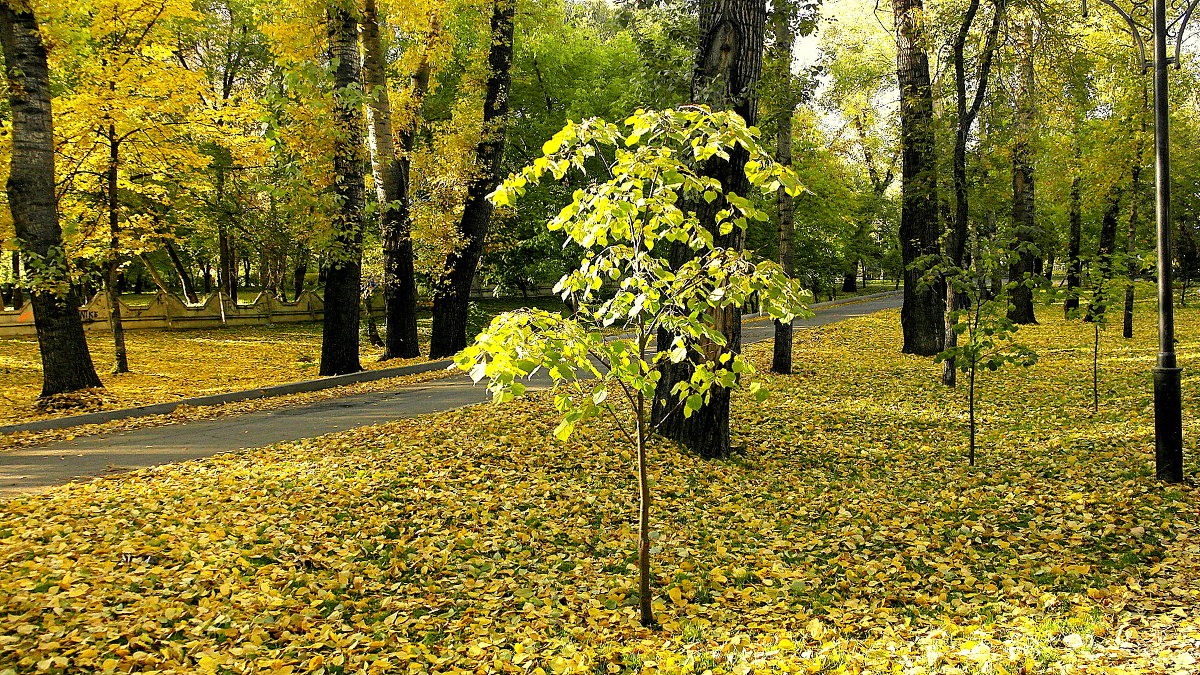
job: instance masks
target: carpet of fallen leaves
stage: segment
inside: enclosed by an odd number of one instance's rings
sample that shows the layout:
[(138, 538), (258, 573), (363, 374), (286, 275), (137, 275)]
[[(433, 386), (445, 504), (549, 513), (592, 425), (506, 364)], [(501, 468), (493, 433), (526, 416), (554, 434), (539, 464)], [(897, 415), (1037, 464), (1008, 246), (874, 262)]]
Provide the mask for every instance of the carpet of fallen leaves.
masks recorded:
[[(41, 386), (41, 362), (35, 337), (0, 338), (0, 425), (108, 409), (123, 408), (317, 378), (322, 328), (318, 322), (269, 326), (187, 331), (148, 330), (132, 331), (125, 334), (131, 373), (111, 374), (112, 354), (111, 338), (106, 332), (88, 335), (89, 346), (105, 388), (67, 397), (47, 408), (36, 405)], [(381, 350), (364, 341), (362, 345), (362, 365), (368, 369), (395, 367), (419, 361), (413, 359), (378, 362)]]
[[(93, 359), (105, 387), (58, 397), (48, 404), (36, 401), (41, 388), (41, 364), (36, 337), (0, 337), (0, 425), (149, 404), (318, 378), (321, 343), (321, 323), (302, 323), (203, 330), (138, 330), (125, 333), (131, 373), (110, 374), (113, 361), (111, 336), (107, 332), (89, 333), (88, 340)], [(563, 303), (555, 298), (512, 298), (488, 299), (472, 303), (467, 329), (478, 331), (500, 312), (524, 306), (536, 306), (553, 310), (563, 309)], [(396, 367), (418, 362), (424, 359), (394, 359), (379, 363), (382, 348), (371, 345), (364, 333), (360, 346), (362, 366), (369, 370)], [(432, 321), (425, 312), (417, 320), (422, 353), (427, 353)]]
[[(1037, 366), (984, 376), (979, 465), (966, 468), (962, 395), (941, 388), (931, 360), (898, 355), (897, 312), (887, 312), (797, 334), (797, 375), (769, 378), (775, 394), (763, 405), (737, 400), (734, 460), (705, 463), (661, 442), (653, 447), (656, 604), (662, 631), (643, 630), (636, 621), (634, 489), (628, 449), (612, 427), (599, 422), (565, 444), (550, 440), (555, 411), (544, 395), (140, 472), (126, 478), (73, 486), (0, 505), (0, 673), (598, 673), (1194, 673), (1200, 665), (1200, 519), (1193, 489), (1154, 482), (1148, 372), (1154, 352), (1150, 306), (1141, 306), (1137, 338), (1126, 343), (1113, 328), (1102, 336), (1102, 410), (1090, 414), (1090, 327), (1060, 321), (1057, 308), (1039, 308), (1043, 324), (1021, 332), (1043, 357)], [(1187, 408), (1194, 409), (1191, 377), (1200, 348), (1200, 314), (1188, 309), (1178, 316)], [(1200, 431), (1190, 414), (1185, 432), (1190, 455)], [(769, 344), (751, 348), (764, 367)]]

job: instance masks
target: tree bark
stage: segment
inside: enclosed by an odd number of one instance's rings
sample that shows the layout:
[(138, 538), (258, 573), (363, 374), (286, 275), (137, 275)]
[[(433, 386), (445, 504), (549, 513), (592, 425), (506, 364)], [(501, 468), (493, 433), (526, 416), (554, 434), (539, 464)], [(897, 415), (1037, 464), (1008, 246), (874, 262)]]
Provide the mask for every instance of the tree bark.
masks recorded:
[(129, 372), (128, 360), (124, 334), (118, 284), (120, 265), (118, 176), (120, 142), (117, 137), (114, 125), (108, 124), (109, 164), (106, 173), (108, 217), (111, 259), (108, 264), (106, 283), (110, 308), (109, 321), (114, 347), (114, 362), (113, 373), (117, 374)]
[(27, 268), (40, 269), (43, 276), (30, 289), (43, 372), (41, 397), (102, 385), (93, 365), (78, 309), (80, 303), (70, 279), (69, 262), (64, 251), (55, 188), (54, 137), (49, 71), (46, 52), (35, 17), (31, 12), (0, 2), (0, 43), (4, 56), (12, 124), (11, 170), (6, 189), (16, 235), (21, 244)]
[(1068, 218), (1069, 222), (1066, 275), (1066, 288), (1067, 296), (1064, 302), (1064, 315), (1068, 318), (1079, 309), (1079, 291), (1082, 273), (1081, 246), (1082, 224), (1081, 187), (1080, 167), (1079, 163), (1081, 151), (1076, 138), (1074, 172), (1070, 189)]
[(20, 309), (24, 304), (24, 295), (21, 283), (21, 257), (19, 249), (11, 252), (11, 267), (13, 283), (11, 298), (14, 309)]
[[(773, 18), (776, 42), (772, 59), (774, 66), (780, 69), (784, 76), (783, 81), (790, 83), (794, 36), (791, 26), (791, 3), (777, 1), (773, 13)], [(776, 195), (779, 218), (779, 261), (784, 273), (790, 277), (794, 275), (794, 198), (781, 188)], [(772, 372), (783, 374), (791, 374), (793, 362), (793, 338), (794, 330), (792, 322), (785, 323), (775, 320), (774, 325)], [(793, 108), (780, 111), (780, 119), (776, 136), (776, 159), (781, 165), (791, 167), (793, 160), (792, 144)], [(791, 97), (784, 97), (787, 105), (792, 106)]]
[(902, 199), (899, 235), (904, 273), (904, 295), (901, 317), (904, 353), (932, 356), (942, 351), (944, 344), (944, 291), (941, 283), (924, 280), (931, 263), (927, 261), (939, 253), (939, 230), (937, 212), (937, 167), (933, 105), (928, 58), (925, 48), (924, 9), (922, 0), (893, 0), (897, 47), (897, 73), (900, 91), (900, 135), (902, 155)]
[(1021, 65), (1017, 110), (1015, 114), (1017, 133), (1012, 155), (1012, 177), (1013, 193), (1012, 216), (1016, 251), (1009, 268), (1010, 281), (1015, 283), (1010, 299), (1009, 319), (1017, 324), (1037, 324), (1034, 310), (1032, 288), (1027, 284), (1032, 283), (1034, 273), (1038, 231), (1035, 216), (1035, 188), (1031, 141), (1036, 114), (1034, 97), (1033, 30), (1027, 26), (1025, 47), (1026, 55)]
[(417, 328), (417, 298), (412, 241), (409, 188), (410, 156), (419, 117), (418, 112), (428, 86), (430, 68), (427, 47), (432, 35), (428, 36), (418, 64), (410, 78), (413, 112), (399, 134), (399, 147), (394, 143), (392, 113), (385, 72), (386, 57), (379, 31), (375, 0), (367, 0), (363, 17), (364, 79), (368, 89), (368, 102), (371, 120), (372, 163), (378, 199), (381, 204), (381, 235), (383, 254), (383, 291), (385, 302), (385, 332), (381, 360), (419, 356)]
[(319, 374), (325, 376), (362, 371), (359, 352), (361, 257), (365, 187), (363, 167), (363, 119), (356, 92), (360, 85), (360, 66), (357, 19), (344, 9), (332, 5), (327, 12), (331, 59), (334, 63), (335, 115), (340, 132), (335, 143), (333, 164), (339, 207), (335, 225), (335, 234), (326, 269), (321, 356)]
[(1089, 321), (1100, 321), (1107, 309), (1107, 299), (1103, 291), (1113, 276), (1113, 255), (1115, 251), (1118, 222), (1122, 192), (1120, 188), (1115, 188), (1112, 193), (1102, 218), (1097, 251), (1096, 267), (1092, 284), (1094, 288), (1085, 319)]
[[(991, 67), (1005, 7), (1005, 0), (996, 0), (992, 21), (987, 34), (972, 100), (968, 104), (965, 59), (965, 45), (979, 7), (979, 0), (971, 0), (952, 46), (957, 114), (952, 166), (954, 198), (954, 211), (952, 224), (946, 240), (947, 263), (956, 268), (963, 268), (969, 231), (969, 198), (966, 159), (966, 148), (971, 129), (983, 102), (990, 76)], [(963, 304), (958, 296), (954, 283), (946, 282), (945, 287), (945, 301), (946, 305), (944, 347), (948, 349), (956, 347), (958, 334), (954, 330), (953, 313), (961, 309)], [(943, 361), (943, 385), (956, 386), (957, 364), (953, 357)]]
[(462, 249), (448, 256), (443, 277), (434, 289), (432, 333), (430, 351), (431, 359), (451, 356), (467, 346), (467, 325), (470, 291), (490, 222), (493, 206), (487, 197), (501, 181), (500, 170), (505, 142), (513, 49), (514, 9), (512, 0), (494, 0), (490, 28), (492, 38), (488, 57), (490, 73), (486, 86), (483, 116), (484, 127), (482, 137), (476, 148), (476, 163), (480, 172), (468, 187), (467, 198), (459, 229), (466, 243)]
[(194, 304), (199, 303), (199, 298), (195, 289), (192, 278), (186, 266), (183, 262), (174, 244), (169, 241), (164, 241), (164, 248), (175, 270), (180, 282), (183, 293), (188, 302)]
[[(762, 68), (766, 7), (765, 0), (706, 0), (701, 4), (700, 37), (691, 87), (692, 103), (705, 104), (716, 110), (733, 110), (751, 126), (757, 122), (757, 87)], [(666, 368), (657, 386), (652, 408), (652, 419), (661, 434), (687, 447), (704, 458), (724, 458), (730, 454), (730, 389), (714, 386), (709, 402), (686, 419), (675, 404), (674, 385), (692, 375), (686, 362)], [(750, 185), (743, 169), (749, 154), (740, 146), (730, 151), (728, 160), (715, 158), (706, 162), (702, 170), (705, 175), (719, 180), (725, 193), (747, 194)], [(714, 315), (714, 323), (726, 338), (725, 352), (738, 352), (741, 348), (741, 308), (731, 307)], [(710, 203), (702, 201), (687, 206), (696, 213), (701, 225), (714, 230), (716, 212), (727, 207), (725, 198), (720, 197)], [(744, 247), (745, 232), (735, 227), (730, 235), (714, 235), (715, 246), (739, 250)], [(672, 337), (661, 333), (658, 348), (663, 349)]]
[(1139, 208), (1141, 189), (1141, 177), (1144, 146), (1143, 140), (1146, 136), (1147, 126), (1145, 111), (1147, 107), (1147, 91), (1143, 84), (1142, 93), (1142, 107), (1139, 115), (1141, 122), (1134, 162), (1131, 171), (1131, 207), (1126, 242), (1127, 270), (1128, 280), (1125, 287), (1122, 336), (1127, 339), (1133, 338), (1134, 298), (1134, 283), (1139, 270), (1135, 256), (1136, 248), (1136, 239), (1140, 218)]

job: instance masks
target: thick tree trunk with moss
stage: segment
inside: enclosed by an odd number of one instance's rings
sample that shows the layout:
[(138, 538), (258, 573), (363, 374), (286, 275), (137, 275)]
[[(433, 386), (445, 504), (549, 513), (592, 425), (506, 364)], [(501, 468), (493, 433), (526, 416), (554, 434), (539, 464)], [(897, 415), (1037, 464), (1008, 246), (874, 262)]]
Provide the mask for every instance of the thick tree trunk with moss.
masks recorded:
[(92, 362), (78, 309), (80, 302), (71, 283), (58, 215), (55, 176), (53, 120), (47, 55), (35, 17), (31, 12), (15, 9), (6, 3), (0, 3), (0, 46), (3, 50), (12, 123), (11, 171), (7, 184), (7, 195), (17, 237), (22, 243), (28, 269), (40, 269), (44, 277), (31, 287), (33, 311), (43, 370), (42, 397), (102, 385)]
[[(757, 87), (762, 68), (766, 7), (765, 0), (706, 0), (701, 4), (700, 39), (692, 82), (691, 98), (694, 103), (707, 105), (716, 110), (733, 110), (751, 126), (757, 122)], [(652, 419), (661, 434), (684, 445), (705, 458), (726, 458), (731, 451), (729, 425), (730, 389), (714, 387), (710, 402), (685, 419), (671, 392), (676, 383), (690, 377), (690, 370), (684, 363), (666, 370), (657, 387), (652, 409)], [(720, 181), (724, 191), (746, 196), (749, 184), (744, 171), (747, 153), (742, 147), (731, 150), (729, 160), (716, 158), (706, 162), (703, 173)], [(741, 311), (735, 307), (719, 312), (714, 322), (726, 339), (725, 351), (736, 352), (741, 350)], [(690, 205), (703, 225), (714, 229), (716, 212), (727, 207), (722, 197), (709, 203), (703, 201)], [(744, 232), (736, 228), (729, 234), (714, 237), (717, 246), (741, 250), (744, 245)], [(668, 335), (659, 335), (659, 349), (672, 339)]]
[(465, 241), (464, 247), (448, 256), (443, 277), (435, 286), (430, 358), (439, 358), (451, 356), (467, 346), (467, 326), (470, 290), (481, 255), (493, 208), (487, 197), (501, 181), (500, 169), (504, 148), (513, 52), (514, 12), (512, 0), (494, 0), (491, 21), (491, 45), (488, 57), (490, 72), (485, 91), (483, 136), (476, 147), (477, 176), (468, 187), (466, 206), (460, 221), (460, 232)]
[[(364, 77), (367, 88), (371, 122), (372, 162), (378, 199), (383, 206), (381, 214), (381, 236), (383, 252), (383, 291), (385, 302), (385, 330), (381, 360), (419, 356), (416, 315), (417, 297), (411, 229), (409, 190), (410, 152), (418, 115), (413, 114), (399, 135), (399, 148), (394, 141), (392, 113), (385, 72), (386, 57), (379, 30), (375, 0), (367, 0), (363, 17)], [(427, 49), (422, 55), (411, 79), (413, 104), (418, 111), (428, 85), (429, 63)]]
[(921, 0), (893, 0), (897, 47), (897, 73), (900, 92), (900, 110), (902, 166), (902, 197), (899, 235), (904, 273), (904, 296), (901, 317), (904, 353), (932, 356), (942, 351), (944, 344), (944, 292), (942, 283), (922, 283), (930, 263), (921, 263), (939, 253), (936, 140), (928, 56), (925, 51), (924, 8)]
[(359, 351), (361, 254), (365, 184), (363, 166), (363, 117), (357, 98), (360, 75), (357, 19), (344, 9), (332, 7), (327, 11), (331, 58), (338, 64), (334, 72), (335, 115), (339, 129), (334, 152), (335, 189), (339, 202), (339, 212), (334, 226), (335, 234), (326, 266), (321, 358), (319, 374), (325, 376), (362, 371)]

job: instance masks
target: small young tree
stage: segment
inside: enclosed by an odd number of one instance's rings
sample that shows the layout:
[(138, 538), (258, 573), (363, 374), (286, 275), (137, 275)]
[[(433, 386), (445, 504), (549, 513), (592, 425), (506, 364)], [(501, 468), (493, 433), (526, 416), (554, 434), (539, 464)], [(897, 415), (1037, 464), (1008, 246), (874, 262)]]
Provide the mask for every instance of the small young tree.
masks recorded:
[(1000, 263), (998, 252), (983, 250), (975, 261), (973, 269), (949, 268), (942, 271), (947, 284), (954, 284), (954, 294), (966, 301), (961, 308), (949, 313), (949, 327), (957, 337), (952, 347), (941, 352), (934, 358), (937, 363), (947, 363), (968, 377), (968, 428), (969, 434), (968, 465), (975, 466), (977, 426), (976, 405), (976, 386), (977, 374), (980, 369), (995, 371), (1008, 364), (1031, 366), (1037, 361), (1037, 355), (1026, 346), (1014, 342), (1014, 337), (1020, 326), (1008, 317), (1011, 310), (1010, 292), (1019, 286), (1029, 289), (1034, 282), (1029, 280), (1013, 281), (1004, 286), (1000, 295), (993, 295), (984, 282)]
[[(601, 164), (608, 179), (576, 191), (572, 200), (547, 226), (588, 251), (581, 265), (561, 278), (556, 288), (576, 311), (571, 318), (540, 310), (522, 310), (499, 315), (473, 344), (458, 354), (455, 362), (477, 381), (487, 378), (495, 401), (506, 402), (526, 389), (520, 380), (544, 369), (556, 383), (555, 404), (563, 416), (554, 434), (565, 441), (579, 423), (607, 412), (636, 451), (639, 494), (639, 595), (641, 624), (655, 626), (649, 577), (651, 499), (647, 475), (646, 442), (653, 429), (648, 418), (656, 387), (667, 365), (691, 361), (693, 376), (672, 388), (671, 413), (688, 417), (705, 404), (717, 388), (740, 388), (754, 368), (739, 354), (724, 352), (725, 339), (713, 319), (721, 311), (742, 306), (754, 294), (763, 310), (777, 320), (789, 322), (804, 312), (805, 293), (775, 262), (753, 262), (745, 252), (715, 247), (713, 238), (767, 217), (750, 199), (732, 192), (721, 194), (721, 182), (701, 174), (700, 163), (711, 157), (724, 157), (736, 145), (750, 153), (746, 171), (751, 183), (769, 193), (781, 188), (796, 193), (801, 187), (790, 170), (773, 161), (737, 114), (690, 106), (678, 110), (637, 112), (620, 126), (597, 119), (569, 124), (542, 147), (546, 155), (507, 180), (490, 197), (498, 205), (510, 205), (529, 182)], [(713, 201), (723, 195), (731, 207), (718, 213), (715, 232), (703, 227), (687, 205)], [(676, 269), (664, 259), (671, 245), (687, 245), (695, 256)], [(660, 330), (675, 336), (668, 350), (647, 353)], [(625, 417), (609, 397), (613, 391), (630, 407)], [(753, 382), (747, 388), (761, 399), (766, 393)], [(606, 330), (629, 331), (615, 338), (605, 338)]]

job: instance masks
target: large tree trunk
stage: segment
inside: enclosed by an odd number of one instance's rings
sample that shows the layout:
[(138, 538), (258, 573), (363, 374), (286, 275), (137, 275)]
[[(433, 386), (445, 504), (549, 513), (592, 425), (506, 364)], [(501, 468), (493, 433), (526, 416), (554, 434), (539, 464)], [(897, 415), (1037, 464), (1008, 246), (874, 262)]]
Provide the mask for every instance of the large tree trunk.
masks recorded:
[(484, 124), (483, 135), (476, 149), (476, 163), (480, 172), (468, 187), (467, 199), (460, 223), (460, 231), (465, 241), (464, 247), (448, 256), (443, 277), (434, 287), (433, 316), (430, 358), (442, 358), (451, 356), (467, 346), (467, 325), (470, 290), (481, 255), (493, 208), (486, 196), (498, 186), (506, 133), (513, 48), (514, 17), (513, 0), (494, 0), (490, 27), (492, 39), (488, 57), (490, 73), (486, 86), (483, 116)]
[(941, 283), (922, 283), (930, 264), (921, 262), (939, 254), (936, 140), (928, 57), (924, 47), (926, 40), (922, 27), (924, 11), (922, 0), (893, 0), (897, 47), (897, 73), (900, 90), (901, 145), (902, 155), (902, 202), (899, 235), (904, 273), (904, 295), (901, 319), (904, 353), (932, 356), (942, 351), (944, 344), (944, 293)]
[(1015, 115), (1017, 132), (1012, 155), (1012, 178), (1013, 192), (1012, 215), (1016, 251), (1009, 268), (1010, 281), (1015, 283), (1010, 298), (1009, 319), (1018, 324), (1036, 324), (1032, 289), (1029, 284), (1033, 282), (1038, 234), (1035, 216), (1035, 189), (1031, 138), (1035, 122), (1034, 79), (1032, 52), (1034, 47), (1032, 27), (1025, 29), (1026, 40), (1025, 45), (1026, 55), (1021, 65), (1020, 90), (1017, 95), (1018, 107)]
[[(966, 148), (971, 129), (984, 99), (1005, 6), (1005, 0), (997, 0), (991, 24), (986, 39), (972, 100), (968, 104), (965, 62), (965, 46), (979, 6), (979, 0), (971, 0), (953, 44), (952, 55), (956, 93), (957, 118), (952, 166), (954, 198), (954, 211), (952, 223), (946, 239), (947, 262), (955, 268), (963, 268), (969, 231), (969, 210)], [(954, 330), (953, 314), (964, 306), (952, 281), (945, 284), (946, 317), (945, 322), (944, 347), (948, 349), (956, 347), (958, 334)], [(943, 385), (956, 386), (957, 362), (953, 357), (943, 361)]]
[(399, 134), (400, 146), (394, 144), (391, 106), (385, 72), (386, 57), (380, 36), (375, 0), (367, 0), (363, 19), (364, 77), (367, 86), (371, 125), (372, 163), (378, 198), (383, 207), (381, 213), (381, 234), (383, 253), (383, 287), (386, 327), (381, 360), (419, 356), (416, 314), (417, 298), (412, 244), (409, 187), (410, 158), (419, 112), (429, 82), (428, 38), (411, 79), (411, 92), (414, 113)]
[(331, 6), (328, 11), (328, 24), (331, 58), (334, 62), (335, 114), (339, 130), (333, 159), (339, 210), (335, 226), (336, 232), (326, 268), (321, 356), (319, 374), (323, 376), (344, 374), (362, 370), (359, 352), (361, 254), (365, 184), (363, 168), (363, 118), (356, 91), (360, 82), (360, 65), (356, 17), (343, 9)]
[[(772, 56), (773, 67), (779, 68), (783, 77), (781, 81), (790, 83), (794, 41), (794, 35), (791, 27), (792, 3), (777, 2), (772, 15), (776, 41)], [(779, 261), (784, 273), (791, 277), (794, 273), (794, 198), (781, 188), (776, 195), (779, 217)], [(771, 372), (783, 374), (792, 373), (793, 331), (793, 322), (784, 323), (776, 320), (774, 324), (774, 340)], [(786, 110), (779, 111), (780, 117), (776, 134), (776, 159), (781, 165), (791, 167), (792, 157), (793, 100), (785, 96)]]
[[(692, 81), (691, 99), (695, 103), (708, 104), (713, 110), (733, 110), (751, 126), (757, 122), (757, 86), (762, 68), (766, 6), (765, 0), (706, 0), (701, 4), (700, 39)], [(666, 369), (657, 386), (651, 417), (661, 434), (684, 445), (705, 458), (726, 458), (731, 451), (729, 425), (730, 389), (713, 387), (710, 401), (688, 418), (684, 418), (672, 392), (676, 383), (690, 377), (690, 370), (685, 362)], [(723, 191), (746, 195), (749, 185), (743, 168), (749, 154), (740, 146), (730, 151), (728, 160), (715, 158), (704, 163), (703, 173), (720, 181)], [(731, 307), (714, 315), (715, 325), (727, 339), (725, 351), (736, 352), (741, 350), (741, 308)], [(702, 201), (687, 206), (696, 213), (701, 225), (715, 231), (715, 213), (727, 207), (723, 196), (710, 203)], [(735, 227), (729, 235), (713, 236), (717, 247), (743, 249), (745, 233)], [(682, 264), (683, 247), (676, 246), (673, 262)], [(659, 349), (664, 348), (672, 336), (659, 334)]]
[(42, 397), (102, 385), (90, 356), (78, 308), (80, 303), (71, 283), (58, 217), (55, 178), (53, 122), (47, 56), (34, 15), (28, 11), (16, 11), (8, 3), (0, 3), (0, 46), (3, 50), (12, 123), (11, 171), (7, 184), (7, 195), (16, 234), (27, 254), (45, 262), (45, 268), (54, 277), (41, 279), (31, 286), (32, 305), (43, 370)]

